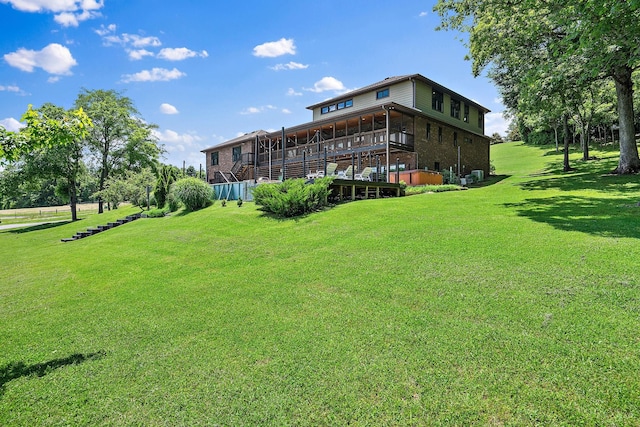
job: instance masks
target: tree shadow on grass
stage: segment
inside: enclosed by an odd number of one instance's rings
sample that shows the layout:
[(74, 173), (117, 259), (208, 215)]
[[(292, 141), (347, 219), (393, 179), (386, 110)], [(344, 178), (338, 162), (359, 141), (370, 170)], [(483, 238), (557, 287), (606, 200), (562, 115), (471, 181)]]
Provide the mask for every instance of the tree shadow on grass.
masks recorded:
[(638, 175), (617, 175), (609, 173), (615, 168), (616, 163), (611, 161), (611, 159), (600, 159), (602, 160), (579, 161), (572, 165), (573, 170), (569, 172), (563, 172), (562, 168), (562, 164), (557, 165), (555, 164), (550, 165), (548, 170), (541, 174), (535, 175), (539, 176), (552, 175), (547, 178), (535, 179), (521, 184), (521, 189), (534, 191), (541, 190), (577, 191), (582, 190), (595, 190), (607, 193), (617, 192), (623, 194), (640, 194), (640, 180)]
[(70, 219), (66, 221), (54, 222), (50, 223), (40, 224), (32, 226), (28, 226), (23, 228), (10, 229), (9, 232), (15, 234), (21, 234), (30, 232), (43, 230), (60, 226), (66, 225), (72, 222)]
[(103, 350), (95, 353), (82, 354), (76, 353), (64, 358), (54, 359), (47, 362), (31, 365), (27, 365), (22, 362), (12, 362), (0, 368), (0, 397), (4, 394), (5, 386), (8, 382), (22, 377), (35, 375), (41, 377), (57, 369), (71, 365), (77, 365), (86, 361), (93, 360), (97, 360), (102, 358), (107, 354)]
[(632, 238), (640, 239), (640, 206), (637, 200), (630, 198), (605, 198), (583, 197), (569, 195), (544, 198), (532, 198), (520, 203), (505, 204), (506, 207), (515, 209), (519, 215), (537, 222), (548, 224), (558, 229), (566, 231), (576, 231), (603, 237)]

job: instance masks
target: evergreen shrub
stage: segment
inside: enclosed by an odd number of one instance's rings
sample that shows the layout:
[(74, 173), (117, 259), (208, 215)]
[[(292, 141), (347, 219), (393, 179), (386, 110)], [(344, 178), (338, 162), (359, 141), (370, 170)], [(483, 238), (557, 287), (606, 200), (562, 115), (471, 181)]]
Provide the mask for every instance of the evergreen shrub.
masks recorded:
[(183, 205), (187, 211), (194, 211), (209, 206), (212, 202), (214, 192), (207, 183), (197, 178), (191, 177), (187, 177), (176, 181), (172, 186), (171, 193), (175, 199)]
[(317, 179), (312, 183), (308, 183), (303, 179), (290, 179), (280, 183), (266, 184), (262, 184), (256, 187), (253, 191), (253, 195), (255, 203), (260, 206), (263, 211), (269, 212), (281, 217), (292, 217), (306, 214), (320, 209), (328, 205), (329, 186), (333, 178), (329, 177)]

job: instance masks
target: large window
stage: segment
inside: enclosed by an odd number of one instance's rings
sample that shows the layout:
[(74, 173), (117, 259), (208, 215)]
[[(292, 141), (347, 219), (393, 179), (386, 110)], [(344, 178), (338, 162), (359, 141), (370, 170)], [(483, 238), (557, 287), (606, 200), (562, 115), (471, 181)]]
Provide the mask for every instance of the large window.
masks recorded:
[(442, 92), (434, 90), (433, 89), (432, 96), (432, 109), (440, 112), (443, 112), (443, 101), (444, 97)]
[(451, 99), (451, 105), (450, 112), (451, 116), (457, 119), (460, 119), (460, 111), (461, 105), (460, 101), (455, 99)]
[(484, 130), (484, 114), (482, 111), (478, 111), (478, 127), (483, 130)]
[(236, 162), (237, 161), (241, 159), (241, 146), (236, 146), (238, 147), (233, 147), (232, 152), (232, 161)]
[(469, 121), (469, 106), (465, 104), (464, 107), (464, 119), (463, 119), (465, 123), (468, 123)]
[(337, 103), (321, 107), (321, 114), (325, 114), (346, 108), (349, 108), (353, 106), (353, 99), (349, 99), (347, 100), (341, 101)]
[(219, 152), (215, 151), (217, 152), (212, 152), (210, 157), (211, 159), (211, 166), (215, 166), (219, 165)]
[(389, 97), (390, 91), (389, 93), (389, 88), (387, 88), (376, 92), (376, 99), (381, 99), (387, 97)]

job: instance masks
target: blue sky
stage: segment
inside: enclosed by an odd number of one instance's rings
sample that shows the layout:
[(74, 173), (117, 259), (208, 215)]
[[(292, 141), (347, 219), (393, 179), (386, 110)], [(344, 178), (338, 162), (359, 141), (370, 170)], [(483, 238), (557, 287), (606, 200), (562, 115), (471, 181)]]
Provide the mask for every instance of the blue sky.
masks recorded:
[(457, 33), (434, 31), (440, 20), (432, 11), (434, 1), (400, 0), (391, 3), (365, 0), (307, 2), (303, 0), (223, 2), (200, 0), (0, 0), (0, 125), (16, 131), (21, 116), (31, 103), (36, 107), (48, 102), (70, 109), (81, 89), (113, 89), (132, 99), (144, 119), (159, 126), (157, 134), (166, 151), (164, 162), (180, 166), (184, 163), (197, 167), (206, 160), (200, 150), (257, 129), (274, 130), (311, 121), (313, 115), (306, 107), (349, 90), (365, 86), (390, 76), (419, 73), (489, 108), (493, 112), (486, 116), (486, 134), (506, 131), (498, 92), (487, 78), (471, 76), (471, 63), (464, 60), (466, 51)]

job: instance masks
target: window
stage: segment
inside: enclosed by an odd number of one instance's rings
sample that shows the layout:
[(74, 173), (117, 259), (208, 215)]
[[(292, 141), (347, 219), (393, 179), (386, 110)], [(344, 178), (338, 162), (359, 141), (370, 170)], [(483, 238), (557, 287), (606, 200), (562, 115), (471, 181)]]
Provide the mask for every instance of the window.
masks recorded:
[(454, 146), (458, 146), (458, 137), (457, 132), (454, 132), (453, 135), (453, 142)]
[(451, 116), (455, 118), (460, 119), (460, 110), (461, 104), (459, 100), (451, 99), (451, 105), (450, 112)]
[(436, 162), (438, 161), (434, 162), (434, 170), (436, 171), (440, 171), (440, 162)]
[(480, 111), (478, 111), (478, 126), (480, 129), (484, 129), (484, 113)]
[(431, 136), (431, 124), (429, 123), (427, 123), (426, 128), (426, 139), (429, 140)]
[(387, 88), (376, 92), (376, 99), (381, 99), (387, 97), (389, 97), (389, 88)]
[(432, 95), (432, 109), (441, 112), (443, 112), (443, 93), (439, 91), (433, 90)]
[(232, 161), (236, 162), (237, 161), (241, 159), (241, 146), (236, 146), (238, 147), (233, 147), (232, 152)]
[(346, 108), (352, 107), (353, 105), (353, 101), (354, 100), (350, 99), (348, 100), (342, 101), (336, 104), (333, 104), (321, 107), (321, 114), (325, 114)]
[(219, 165), (219, 152), (216, 151), (211, 153), (211, 166), (215, 166)]
[(465, 123), (468, 123), (469, 121), (469, 106), (465, 104), (464, 107), (464, 119), (463, 119)]
[(443, 139), (443, 132), (442, 127), (438, 127), (438, 142), (441, 143), (442, 143)]

